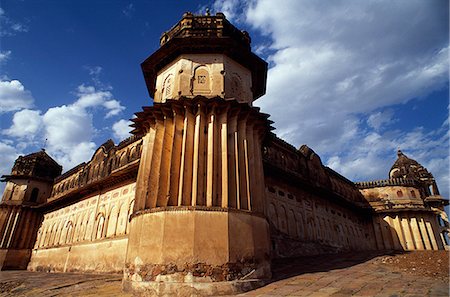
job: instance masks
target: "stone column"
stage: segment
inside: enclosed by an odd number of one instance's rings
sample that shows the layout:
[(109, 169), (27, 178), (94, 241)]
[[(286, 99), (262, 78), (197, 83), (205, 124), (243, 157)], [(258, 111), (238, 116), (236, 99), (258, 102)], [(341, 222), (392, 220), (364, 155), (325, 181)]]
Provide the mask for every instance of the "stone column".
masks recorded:
[(396, 218), (393, 218), (389, 216), (387, 216), (387, 222), (389, 225), (391, 233), (391, 236), (393, 240), (394, 249), (399, 250), (403, 250), (403, 245), (402, 247), (400, 237), (398, 233), (402, 233), (400, 228), (400, 232), (397, 231), (399, 231), (396, 225)]
[(415, 247), (413, 238), (411, 232), (409, 220), (407, 216), (401, 218), (401, 221), (403, 232), (405, 236), (405, 242), (406, 250), (413, 250), (417, 249)]
[(439, 226), (437, 217), (435, 214), (431, 214), (430, 217), (431, 217), (430, 221), (430, 225), (431, 225), (433, 230), (435, 239), (439, 250), (443, 250), (444, 248), (444, 243), (441, 239), (440, 234), (440, 226)]
[(427, 220), (425, 223), (427, 231), (428, 231), (428, 235), (430, 236), (431, 243), (433, 250), (437, 250), (439, 249), (435, 236), (435, 232), (434, 234), (433, 228), (430, 222), (430, 221)]
[(387, 222), (388, 220), (388, 216), (386, 216), (383, 218), (380, 217), (380, 223), (381, 233), (386, 250), (387, 249), (392, 249), (396, 248), (393, 246), (392, 236), (389, 223)]
[(394, 227), (400, 243), (403, 250), (407, 250), (406, 242), (404, 237), (403, 234), (402, 227), (400, 219), (398, 215), (396, 215), (396, 216), (393, 220), (393, 225)]
[(430, 241), (429, 237), (423, 217), (420, 217), (419, 220), (419, 227), (424, 241), (424, 245), (426, 250), (431, 250), (433, 249)]
[(422, 238), (417, 221), (416, 217), (411, 217), (411, 227), (414, 239), (415, 245), (416, 246), (418, 250), (424, 250), (424, 246)]
[(373, 227), (376, 243), (377, 248), (378, 250), (382, 250), (385, 249), (384, 243), (382, 235), (381, 227), (379, 221), (379, 217), (377, 216), (373, 218)]

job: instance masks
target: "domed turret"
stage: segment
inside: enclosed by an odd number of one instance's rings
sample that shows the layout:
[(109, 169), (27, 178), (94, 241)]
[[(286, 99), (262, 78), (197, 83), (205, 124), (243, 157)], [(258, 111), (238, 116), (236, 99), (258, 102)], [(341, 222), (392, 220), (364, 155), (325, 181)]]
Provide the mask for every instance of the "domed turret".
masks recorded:
[(10, 175), (3, 175), (1, 181), (7, 182), (2, 199), (2, 203), (7, 203), (20, 204), (24, 203), (29, 204), (37, 204), (45, 202), (50, 193), (54, 178), (60, 175), (62, 171), (62, 167), (45, 152), (45, 150), (41, 150), (41, 151), (24, 156), (19, 156), (15, 162)]
[(61, 174), (63, 168), (44, 151), (46, 150), (41, 150), (41, 151), (24, 156), (19, 156), (16, 160), (12, 169), (11, 176), (25, 176), (38, 178), (43, 179), (48, 179), (52, 180), (56, 177)]
[(397, 153), (398, 158), (397, 159), (391, 168), (389, 175), (390, 178), (403, 178), (418, 179), (432, 177), (432, 175), (420, 164), (416, 161), (412, 159), (407, 157), (400, 149)]
[(399, 149), (397, 153), (398, 158), (393, 165), (389, 173), (389, 178), (393, 179), (396, 178), (411, 179), (417, 182), (422, 185), (423, 191), (424, 196), (438, 196), (440, 195), (435, 181), (433, 175), (424, 167), (419, 163), (413, 159), (409, 158)]

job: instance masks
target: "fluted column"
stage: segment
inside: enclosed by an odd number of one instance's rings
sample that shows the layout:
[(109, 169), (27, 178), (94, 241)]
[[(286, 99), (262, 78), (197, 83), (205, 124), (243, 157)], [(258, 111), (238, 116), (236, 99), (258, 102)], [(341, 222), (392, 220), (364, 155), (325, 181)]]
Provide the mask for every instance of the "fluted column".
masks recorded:
[(433, 251), (434, 250), (438, 250), (439, 248), (436, 239), (434, 231), (431, 222), (427, 220), (425, 223), (427, 231), (428, 231), (428, 235), (430, 236), (430, 239)]
[(411, 227), (414, 239), (415, 245), (418, 250), (424, 250), (424, 246), (422, 238), (417, 221), (416, 217), (411, 217)]
[(405, 240), (402, 229), (401, 221), (399, 215), (398, 216), (397, 214), (393, 220), (393, 225), (394, 227), (400, 243), (403, 250), (407, 250), (407, 248)]
[(403, 250), (403, 245), (402, 247), (400, 238), (398, 230), (399, 231), (401, 231), (401, 229), (397, 229), (396, 226), (395, 222), (396, 222), (395, 218), (393, 218), (389, 216), (387, 216), (387, 219), (390, 229), (394, 247), (397, 250)]
[(401, 221), (402, 227), (405, 237), (405, 241), (406, 249), (409, 250), (414, 250), (416, 249), (414, 243), (413, 237), (412, 237), (410, 225), (408, 217), (402, 217)]
[(426, 227), (425, 222), (422, 216), (421, 218), (420, 216), (419, 221), (419, 227), (423, 237), (425, 249), (427, 250), (431, 250), (433, 249), (430, 241)]
[[(263, 215), (264, 183), (261, 148), (264, 135), (270, 128), (270, 120), (256, 108), (231, 100), (227, 101), (217, 98), (196, 97), (192, 99), (169, 100), (144, 109), (134, 121), (135, 132), (145, 135), (136, 189), (136, 204), (131, 218), (125, 274), (125, 281), (133, 283), (137, 275), (146, 274), (145, 269), (156, 266), (163, 268), (170, 264), (182, 269), (183, 265), (189, 265), (188, 270), (197, 265), (209, 265), (233, 277), (240, 274), (245, 265), (255, 272), (254, 278), (264, 278), (270, 275), (269, 256), (270, 242), (267, 221)], [(182, 272), (170, 272), (177, 275)]]

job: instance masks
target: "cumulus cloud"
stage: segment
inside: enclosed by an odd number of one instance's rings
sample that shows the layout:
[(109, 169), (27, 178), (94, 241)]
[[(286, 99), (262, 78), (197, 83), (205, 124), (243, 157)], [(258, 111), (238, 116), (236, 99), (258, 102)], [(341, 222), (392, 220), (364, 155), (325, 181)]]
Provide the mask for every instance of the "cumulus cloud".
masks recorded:
[(40, 129), (42, 124), (41, 112), (37, 110), (24, 109), (14, 114), (12, 122), (14, 122), (10, 128), (3, 131), (3, 134), (14, 137), (23, 138), (33, 139)]
[(83, 108), (102, 106), (108, 110), (107, 115), (106, 113), (105, 117), (106, 118), (119, 114), (125, 107), (121, 105), (119, 101), (113, 98), (112, 92), (108, 91), (96, 90), (96, 87), (90, 86), (80, 85), (77, 90), (77, 94), (79, 98), (73, 105)]
[[(33, 147), (43, 145), (44, 139), (46, 139), (46, 150), (67, 170), (80, 163), (89, 159), (92, 155), (97, 145), (92, 141), (97, 132), (92, 118), (104, 112), (106, 119), (118, 114), (125, 108), (114, 97), (110, 91), (100, 90), (88, 85), (80, 85), (75, 92), (76, 100), (70, 104), (53, 107), (44, 112), (37, 110), (24, 109), (17, 112), (13, 115), (12, 124), (8, 129), (4, 129), (1, 134), (6, 136), (13, 140), (12, 146), (18, 149), (26, 151)], [(15, 109), (20, 109), (16, 105)]]
[(47, 148), (63, 165), (67, 169), (89, 159), (92, 155), (97, 145), (92, 140), (96, 132), (93, 122), (93, 112), (101, 107), (106, 110), (105, 119), (118, 114), (125, 108), (115, 99), (110, 91), (99, 90), (92, 86), (80, 85), (77, 89), (76, 94), (78, 98), (74, 103), (51, 108), (43, 115), (42, 119), (45, 129), (45, 138), (48, 138)]
[[(395, 6), (381, 2), (335, 2), (326, 4), (315, 1), (283, 1), (283, 5), (272, 1), (261, 0), (253, 3), (246, 12), (246, 21), (272, 39), (271, 48), (276, 51), (268, 58), (273, 66), (269, 72), (268, 78), (267, 95), (257, 103), (265, 110), (271, 112), (279, 134), (295, 144), (299, 144), (312, 139), (319, 132), (326, 128), (339, 139), (341, 133), (333, 133), (338, 128), (335, 124), (353, 114), (367, 113), (379, 108), (405, 102), (421, 95), (425, 95), (439, 87), (443, 87), (448, 77), (448, 46), (441, 36), (444, 29), (440, 29), (445, 20), (440, 8), (421, 1), (413, 2), (409, 5)], [(304, 121), (313, 121), (324, 114), (329, 118), (319, 125), (304, 125)], [(415, 15), (415, 22), (404, 22), (411, 15)], [(288, 100), (290, 104), (280, 104), (281, 100)], [(292, 130), (304, 132), (292, 134)], [(326, 147), (322, 145), (321, 151), (326, 151)]]
[(0, 80), (0, 113), (9, 112), (32, 107), (34, 100), (32, 96), (30, 91), (26, 90), (20, 81), (16, 80)]
[(113, 124), (112, 128), (113, 132), (113, 135), (116, 140), (120, 141), (126, 138), (131, 136), (130, 131), (133, 129), (129, 126), (133, 123), (132, 122), (127, 120), (122, 119)]
[(393, 107), (427, 95), (448, 85), (448, 1), (432, 2), (414, 0), (403, 3), (387, 1), (338, 1), (326, 2), (307, 0), (254, 0), (250, 1), (226, 0), (214, 2), (214, 10), (223, 12), (241, 27), (249, 26), (261, 34), (260, 42), (252, 46), (269, 61), (267, 94), (254, 103), (271, 115), (278, 136), (297, 146), (306, 143), (319, 153), (328, 165), (352, 179), (385, 178), (388, 170), (396, 156), (395, 152), (398, 146), (415, 156), (427, 165), (436, 166), (441, 184), (447, 175), (436, 164), (448, 164), (448, 142), (439, 142), (446, 152), (436, 151), (432, 158), (423, 153), (434, 149), (430, 144), (443, 139), (443, 134), (417, 127), (401, 131), (385, 131), (387, 127), (392, 128), (397, 120)]

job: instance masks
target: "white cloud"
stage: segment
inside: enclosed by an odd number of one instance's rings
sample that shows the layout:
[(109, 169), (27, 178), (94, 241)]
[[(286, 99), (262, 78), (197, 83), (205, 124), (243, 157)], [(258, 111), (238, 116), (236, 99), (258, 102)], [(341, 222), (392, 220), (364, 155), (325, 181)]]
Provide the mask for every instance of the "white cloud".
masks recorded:
[(42, 138), (47, 139), (46, 150), (67, 170), (88, 159), (93, 152), (96, 145), (91, 140), (95, 130), (92, 120), (92, 115), (88, 113), (86, 109), (73, 104), (68, 106), (64, 105), (48, 109), (42, 116), (41, 120), (43, 124), (43, 133)]
[(114, 99), (112, 94), (110, 91), (106, 91), (96, 90), (95, 87), (90, 86), (80, 85), (77, 90), (77, 94), (79, 98), (73, 105), (83, 108), (87, 108), (91, 107), (102, 106), (108, 110), (108, 112), (105, 117), (105, 119), (118, 114), (126, 108), (121, 105), (119, 101)]
[(217, 12), (221, 12), (225, 14), (226, 18), (234, 22), (238, 22), (241, 20), (242, 16), (241, 16), (243, 8), (247, 4), (243, 1), (237, 0), (228, 0), (226, 1), (216, 1), (213, 5), (213, 10)]
[(95, 150), (96, 145), (92, 140), (96, 130), (93, 123), (93, 110), (102, 107), (106, 110), (105, 119), (118, 114), (126, 107), (122, 106), (118, 100), (114, 99), (112, 93), (109, 91), (98, 90), (92, 86), (80, 85), (77, 89), (77, 93), (78, 98), (73, 104), (50, 108), (43, 116), (43, 121), (45, 129), (45, 136), (48, 140), (47, 149), (60, 161), (66, 170), (90, 158)]
[(41, 127), (42, 123), (41, 112), (37, 110), (24, 109), (15, 113), (13, 117), (13, 123), (11, 127), (2, 132), (3, 134), (14, 137), (23, 138), (33, 139)]
[(8, 112), (32, 107), (34, 99), (33, 98), (30, 91), (26, 90), (20, 81), (16, 80), (0, 80), (0, 113)]
[(376, 130), (380, 130), (383, 126), (386, 126), (391, 124), (397, 121), (396, 119), (393, 119), (394, 114), (393, 110), (389, 109), (387, 110), (378, 112), (370, 114), (367, 120), (367, 124), (371, 127)]
[[(12, 124), (9, 128), (2, 131), (1, 133), (12, 141), (10, 145), (17, 150), (28, 151), (37, 147), (41, 148), (44, 142), (47, 138), (46, 147), (47, 151), (51, 155), (67, 170), (81, 163), (90, 159), (96, 147), (93, 138), (98, 132), (94, 126), (93, 117), (100, 115), (103, 111), (106, 118), (119, 114), (124, 108), (119, 101), (115, 99), (110, 91), (100, 90), (92, 86), (84, 85), (80, 85), (76, 91), (76, 100), (71, 104), (53, 107), (42, 113), (41, 111), (35, 110), (24, 109), (17, 112), (13, 115)], [(25, 91), (22, 85), (17, 81), (13, 81), (9, 84), (5, 84), (11, 88), (11, 85), (23, 93)], [(17, 100), (9, 100), (16, 110), (27, 106), (22, 105), (18, 107)], [(13, 111), (13, 107), (6, 109), (9, 111)], [(9, 97), (19, 97), (10, 95)]]
[(127, 120), (122, 119), (113, 124), (112, 128), (113, 132), (113, 135), (116, 140), (120, 141), (126, 138), (131, 136), (130, 131), (133, 129), (128, 125), (131, 125), (133, 123)]
[[(273, 65), (268, 74), (267, 95), (255, 103), (271, 114), (279, 134), (297, 145), (309, 140), (320, 132), (324, 126), (332, 131), (341, 128), (334, 124), (353, 114), (366, 113), (379, 108), (405, 102), (419, 96), (425, 95), (439, 87), (443, 87), (448, 77), (448, 44), (438, 38), (438, 25), (442, 25), (442, 20), (436, 17), (437, 11), (429, 8), (426, 2), (412, 2), (414, 8), (407, 6), (394, 6), (388, 10), (384, 7), (388, 5), (383, 2), (341, 2), (328, 5), (315, 1), (283, 1), (283, 6), (276, 2), (262, 0), (254, 3), (248, 10), (246, 16), (248, 23), (259, 29), (272, 38), (272, 48), (275, 52), (268, 58)], [(417, 20), (420, 24), (403, 24), (399, 19), (403, 19), (413, 12), (420, 15)], [(304, 125), (304, 121), (313, 121), (317, 118), (323, 118), (322, 114), (328, 114), (321, 126)], [(434, 42), (433, 44), (417, 45), (418, 40)], [(297, 131), (296, 136), (287, 134), (292, 130)], [(280, 104), (281, 100), (289, 100), (289, 104)], [(337, 131), (334, 135), (339, 138), (341, 134)]]
[(449, 160), (448, 150), (449, 136), (448, 126), (445, 122), (442, 127), (435, 131), (426, 131), (423, 127), (418, 127), (408, 131), (388, 131), (381, 134), (374, 132), (369, 132), (361, 138), (354, 138), (347, 145), (353, 149), (345, 151), (336, 152), (326, 161), (327, 166), (331, 167), (350, 179), (358, 181), (377, 179), (388, 179), (388, 173), (396, 158), (396, 152), (399, 148), (409, 157), (416, 160), (429, 170), (437, 180), (442, 193), (447, 197), (449, 188), (449, 172), (448, 168)]
[[(252, 46), (262, 53), (270, 53), (266, 58), (270, 66), (267, 85), (267, 94), (254, 103), (271, 115), (278, 136), (297, 146), (306, 143), (322, 156), (326, 163), (351, 179), (387, 178), (387, 173), (396, 156), (395, 152), (398, 146), (410, 153), (426, 165), (434, 166), (439, 172), (434, 172), (442, 184), (447, 174), (436, 164), (448, 164), (448, 141), (441, 142), (444, 134), (413, 127), (405, 131), (391, 131), (397, 119), (391, 107), (427, 95), (448, 85), (448, 1), (432, 2), (412, 0), (402, 4), (389, 1), (332, 1), (328, 2), (308, 0), (254, 0), (250, 1), (226, 0), (214, 2), (215, 11), (224, 11), (228, 18), (239, 22), (241, 28), (246, 25), (258, 30), (264, 38)], [(435, 149), (437, 141), (445, 153)], [(434, 152), (432, 157), (424, 152)]]
[(9, 59), (11, 55), (11, 51), (9, 50), (5, 51), (0, 51), (0, 64), (5, 62)]
[[(7, 175), (11, 173), (11, 169), (13, 164), (14, 164), (15, 159), (19, 156), (19, 151), (12, 145), (3, 139), (1, 142), (0, 140), (0, 154), (1, 158), (0, 167), (0, 176), (3, 175)], [(0, 193), (3, 193), (5, 185), (5, 183), (0, 183)]]

